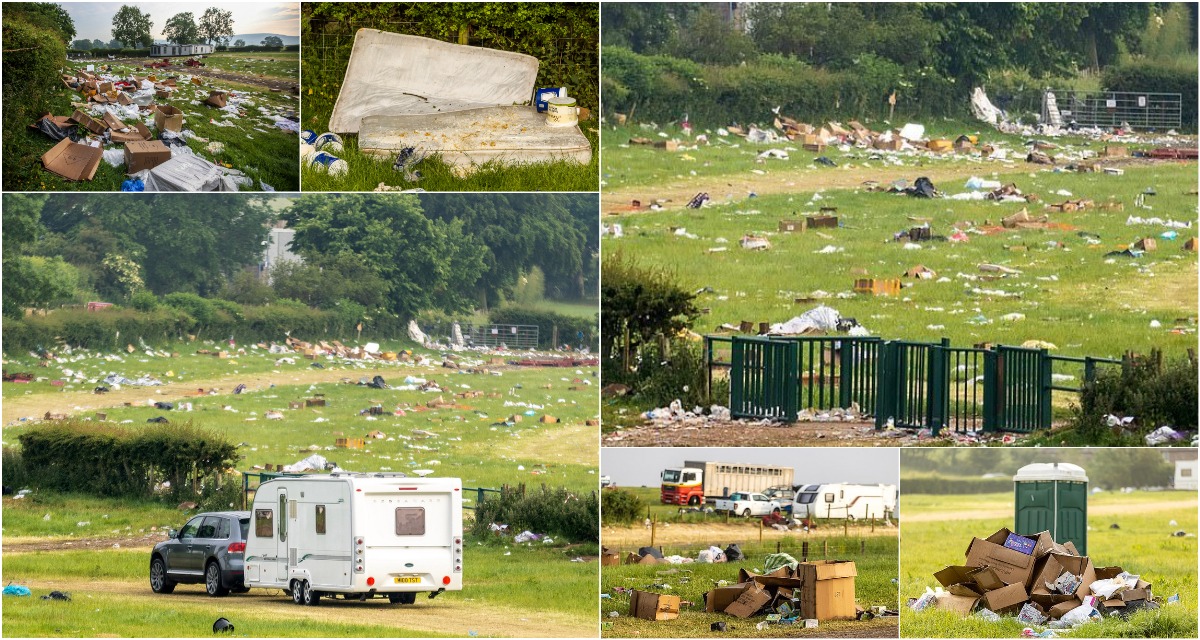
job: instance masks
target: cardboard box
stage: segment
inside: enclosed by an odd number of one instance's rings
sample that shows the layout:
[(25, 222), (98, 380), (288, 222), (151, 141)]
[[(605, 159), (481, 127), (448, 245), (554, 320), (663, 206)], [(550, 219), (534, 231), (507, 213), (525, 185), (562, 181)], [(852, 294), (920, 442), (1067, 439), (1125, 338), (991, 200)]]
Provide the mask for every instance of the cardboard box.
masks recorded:
[(146, 169), (151, 169), (171, 159), (170, 149), (162, 142), (158, 140), (148, 141), (127, 141), (124, 152), (127, 174), (133, 174)]
[(1011, 532), (1006, 527), (985, 539), (974, 538), (968, 547), (966, 565), (973, 567), (990, 567), (1005, 584), (1020, 584), (1024, 586), (1029, 580), (1033, 572), (1035, 560), (1034, 556), (1004, 547), (1003, 544)]
[(937, 139), (933, 140), (930, 140), (926, 145), (929, 150), (939, 153), (950, 151), (953, 147), (953, 143), (949, 140), (945, 139)]
[(113, 142), (122, 143), (153, 140), (153, 135), (147, 127), (139, 121), (130, 128), (129, 132), (122, 132), (115, 130), (110, 131), (110, 136)]
[(735, 601), (725, 607), (724, 612), (739, 618), (749, 618), (756, 614), (773, 599), (773, 596), (757, 583), (750, 582)]
[(935, 598), (935, 608), (942, 610), (951, 611), (959, 614), (965, 617), (973, 611), (979, 601), (979, 596), (969, 596), (949, 594), (945, 594)]
[(1017, 612), (1029, 598), (1024, 583), (1015, 583), (1002, 588), (986, 592), (980, 599), (979, 604), (999, 614)]
[[(1139, 578), (1137, 584), (1134, 589), (1129, 589), (1117, 594), (1112, 598), (1104, 601), (1105, 607), (1120, 607), (1129, 602), (1140, 600), (1153, 600), (1151, 584)], [(1113, 579), (1125, 570), (1118, 566), (1107, 567), (1095, 568), (1093, 574), (1096, 580)], [(1084, 585), (1080, 585), (1081, 593)], [(1090, 583), (1087, 593), (1090, 593)]]
[(1047, 614), (1051, 619), (1056, 620), (1060, 619), (1064, 614), (1081, 605), (1083, 603), (1079, 598), (1073, 597), (1067, 600), (1054, 605), (1047, 610)]
[(228, 93), (224, 91), (212, 90), (209, 96), (205, 101), (205, 104), (218, 108), (222, 108), (227, 105)]
[(881, 150), (899, 151), (902, 150), (904, 144), (904, 140), (898, 136), (894, 135), (890, 140), (876, 139), (872, 146), (876, 149)]
[(630, 615), (637, 618), (654, 621), (676, 619), (679, 614), (681, 600), (679, 596), (652, 593), (633, 589), (630, 596)]
[(183, 127), (184, 120), (182, 111), (169, 105), (159, 105), (155, 113), (154, 118), (155, 126), (160, 132), (164, 130), (168, 130), (179, 133)]
[(621, 564), (621, 559), (619, 553), (614, 552), (606, 547), (602, 547), (601, 558), (601, 566), (617, 566)]
[(744, 583), (735, 585), (722, 587), (717, 587), (705, 594), (705, 611), (710, 613), (723, 612), (732, 604), (737, 601), (742, 594), (750, 585), (750, 583)]
[(95, 134), (102, 134), (108, 127), (102, 122), (92, 118), (88, 115), (80, 110), (76, 110), (70, 118), (73, 122), (78, 123), (79, 126)]
[(47, 170), (69, 180), (79, 181), (92, 179), (103, 156), (103, 149), (73, 142), (68, 138), (64, 138), (41, 157), (42, 162)]
[(801, 563), (796, 569), (802, 581), (801, 596), (801, 617), (822, 620), (851, 619), (856, 618), (855, 595), (855, 578), (857, 573), (854, 561), (833, 560)]

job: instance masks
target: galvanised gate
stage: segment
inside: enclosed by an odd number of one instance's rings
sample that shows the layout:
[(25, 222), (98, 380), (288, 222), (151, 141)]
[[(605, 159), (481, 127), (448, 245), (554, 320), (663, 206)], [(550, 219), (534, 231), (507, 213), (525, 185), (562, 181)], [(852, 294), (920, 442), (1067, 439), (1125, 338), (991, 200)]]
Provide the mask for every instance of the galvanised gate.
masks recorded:
[(1082, 365), (1080, 376), (1086, 385), (1094, 381), (1097, 364), (1120, 364), (1119, 360), (1052, 356), (1046, 350), (1003, 346), (988, 349), (952, 347), (948, 340), (930, 343), (862, 337), (781, 337), (775, 336), (731, 337), (709, 336), (704, 339), (710, 379), (714, 369), (728, 369), (732, 417), (794, 421), (801, 409), (826, 410), (856, 406), (864, 415), (873, 415), (876, 427), (928, 428), (935, 434), (948, 427), (959, 433), (972, 430), (1026, 432), (1050, 427), (1053, 391), (1078, 392), (1082, 389), (1055, 384), (1055, 364)]

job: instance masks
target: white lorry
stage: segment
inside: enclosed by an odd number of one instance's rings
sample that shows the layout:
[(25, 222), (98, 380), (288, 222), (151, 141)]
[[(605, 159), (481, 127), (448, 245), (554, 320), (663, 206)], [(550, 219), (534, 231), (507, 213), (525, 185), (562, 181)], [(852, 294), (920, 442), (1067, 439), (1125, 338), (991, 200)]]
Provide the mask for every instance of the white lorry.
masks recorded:
[(838, 484), (812, 484), (802, 486), (796, 494), (792, 506), (792, 518), (797, 519), (809, 519), (813, 518), (830, 519), (859, 519), (892, 517), (897, 507), (897, 489), (895, 485), (875, 484), (877, 485), (840, 483)]
[(733, 493), (727, 498), (720, 498), (715, 501), (714, 510), (720, 512), (727, 512), (746, 517), (779, 514), (781, 510), (781, 506), (779, 502), (771, 499), (760, 493)]
[(410, 478), (398, 473), (336, 473), (324, 475), (282, 477), (263, 482), (255, 493), (245, 554), (245, 587), (282, 588), (296, 604), (317, 605), (322, 597), (363, 600), (385, 596), (394, 604), (414, 604), (418, 592), (429, 592), (430, 599), (443, 592), (462, 589), (463, 563), (462, 490), (460, 478)]

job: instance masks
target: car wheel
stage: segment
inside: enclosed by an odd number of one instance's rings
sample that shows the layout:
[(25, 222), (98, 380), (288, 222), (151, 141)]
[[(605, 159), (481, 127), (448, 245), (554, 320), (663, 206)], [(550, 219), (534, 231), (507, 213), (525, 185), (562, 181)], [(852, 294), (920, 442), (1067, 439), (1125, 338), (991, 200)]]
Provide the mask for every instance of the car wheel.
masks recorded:
[(291, 589), (290, 590), (293, 602), (298, 605), (303, 604), (302, 594), (303, 586), (303, 582), (294, 579), (290, 584)]
[(405, 592), (403, 593), (396, 593), (388, 594), (389, 602), (393, 604), (410, 605), (415, 603), (416, 599), (416, 592)]
[(222, 585), (219, 564), (215, 561), (210, 561), (206, 567), (205, 572), (205, 585), (206, 591), (210, 597), (222, 597), (228, 595), (229, 589)]
[(319, 605), (320, 599), (320, 594), (312, 588), (312, 586), (305, 580), (301, 585), (303, 604), (309, 606), (315, 606)]
[(744, 510), (743, 515), (745, 517), (749, 518), (751, 515), (751, 510), (748, 508)]
[(150, 567), (150, 584), (152, 589), (155, 593), (166, 594), (172, 593), (176, 585), (176, 583), (168, 578), (166, 571), (165, 561), (160, 557), (156, 556), (152, 560)]

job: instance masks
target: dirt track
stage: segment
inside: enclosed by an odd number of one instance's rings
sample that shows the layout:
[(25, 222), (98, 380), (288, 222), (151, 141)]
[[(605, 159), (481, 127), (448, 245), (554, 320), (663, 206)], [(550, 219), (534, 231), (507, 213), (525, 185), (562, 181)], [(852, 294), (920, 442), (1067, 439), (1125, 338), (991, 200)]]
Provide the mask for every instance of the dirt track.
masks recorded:
[(730, 422), (707, 422), (675, 424), (633, 426), (602, 436), (602, 447), (686, 447), (725, 446), (757, 447), (766, 446), (815, 447), (833, 446), (888, 447), (900, 446), (904, 438), (878, 436), (873, 422), (806, 422), (783, 425)]
[[(190, 67), (180, 64), (174, 64), (158, 70), (158, 72), (179, 73), (194, 75), (261, 87), (269, 89), (277, 89), (282, 92), (288, 92), (291, 88), (299, 85), (299, 78), (293, 79), (243, 74), (225, 71), (211, 70), (204, 67)], [(135, 59), (120, 59), (111, 61), (137, 65), (141, 65), (145, 61), (144, 57)]]
[(555, 612), (521, 610), (475, 602), (462, 603), (462, 599), (439, 598), (432, 600), (421, 598), (412, 606), (397, 606), (380, 599), (363, 602), (323, 601), (319, 607), (298, 607), (278, 590), (255, 589), (246, 594), (229, 596), (218, 600), (208, 597), (201, 585), (180, 585), (174, 593), (167, 596), (154, 594), (146, 581), (90, 581), (83, 584), (76, 580), (50, 581), (38, 579), (37, 590), (64, 590), (77, 600), (89, 593), (118, 594), (133, 606), (150, 603), (170, 607), (172, 603), (194, 605), (212, 608), (219, 601), (221, 614), (232, 620), (272, 618), (284, 620), (300, 619), (350, 624), (372, 624), (413, 631), (455, 635), (465, 637), (472, 631), (482, 637), (595, 637), (598, 623)]
[[(759, 530), (756, 524), (741, 518), (731, 518), (729, 525), (722, 522), (704, 523), (659, 523), (655, 529), (654, 545), (683, 545), (700, 544), (718, 540), (726, 544), (730, 542), (749, 543), (758, 541)], [(601, 543), (615, 550), (650, 545), (650, 530), (640, 526), (632, 527), (604, 527), (601, 532)], [(836, 525), (813, 530), (809, 535), (798, 531), (784, 532), (764, 527), (761, 538), (766, 542), (787, 537), (799, 537), (805, 540), (819, 541), (828, 538), (842, 538), (844, 529), (840, 526)], [(878, 524), (872, 533), (868, 527), (853, 527), (850, 534), (861, 537), (878, 537), (897, 536), (897, 527)]]
[[(1090, 506), (1087, 514), (1089, 518), (1095, 516), (1114, 516), (1151, 513), (1155, 512), (1181, 510), (1194, 512), (1197, 507), (1197, 502), (1194, 498), (1189, 500), (1180, 500), (1165, 502), (1151, 502), (1139, 504), (1122, 504)], [(920, 522), (931, 522), (961, 519), (963, 514), (956, 512), (939, 511), (913, 514), (909, 511), (902, 519), (901, 523)], [(1012, 507), (1000, 509), (980, 510), (972, 510), (969, 517), (973, 520), (980, 519), (996, 519), (1011, 518), (1013, 513)]]

